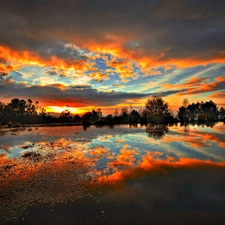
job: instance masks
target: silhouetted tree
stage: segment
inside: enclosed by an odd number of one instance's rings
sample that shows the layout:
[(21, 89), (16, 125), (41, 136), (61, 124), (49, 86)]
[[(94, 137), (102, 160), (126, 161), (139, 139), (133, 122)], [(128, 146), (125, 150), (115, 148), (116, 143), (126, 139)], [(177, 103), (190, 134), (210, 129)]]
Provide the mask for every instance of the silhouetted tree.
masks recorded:
[(74, 117), (74, 122), (81, 122), (81, 118), (77, 113)]
[(140, 121), (141, 124), (147, 124), (147, 117), (146, 110), (142, 109), (139, 109)]
[(122, 109), (121, 107), (120, 121), (120, 123), (128, 123), (129, 120), (128, 109), (127, 107), (123, 107)]
[(39, 123), (46, 123), (47, 121), (47, 116), (46, 109), (40, 106), (39, 105), (37, 111), (38, 109), (38, 117), (37, 115), (38, 119), (37, 118), (38, 122)]
[(128, 114), (128, 108), (126, 107), (122, 107), (121, 110), (121, 116), (125, 116), (123, 115), (127, 116)]
[(197, 120), (202, 122), (207, 121), (213, 121), (218, 119), (220, 114), (217, 106), (214, 102), (210, 100), (209, 102), (200, 102), (189, 104), (186, 108), (183, 106), (179, 108), (178, 113), (178, 119), (182, 122), (192, 122), (197, 121)]
[(92, 112), (87, 112), (81, 117), (84, 125), (86, 123), (88, 122), (89, 124), (92, 116)]
[(46, 113), (46, 109), (45, 108), (39, 107), (39, 115), (45, 118), (47, 114)]
[(222, 106), (219, 110), (219, 117), (218, 115), (219, 120), (221, 120), (225, 121), (225, 110)]
[(5, 104), (1, 102), (0, 103), (0, 122), (3, 122), (3, 118), (4, 114)]
[(143, 113), (144, 115), (144, 117), (146, 117), (148, 122), (166, 122), (169, 117), (171, 117), (171, 113), (169, 112), (169, 108), (168, 103), (164, 102), (163, 98), (158, 96), (153, 96), (153, 97), (148, 99), (146, 103), (146, 105)]
[(83, 121), (83, 124), (95, 123), (96, 122), (102, 117), (102, 114), (101, 109), (98, 109), (96, 112), (94, 109), (90, 112), (87, 112), (81, 117)]
[(9, 115), (10, 117), (9, 121), (10, 120), (13, 122), (23, 122), (24, 118), (24, 117), (26, 114), (26, 102), (25, 100), (21, 100), (17, 98), (13, 98), (15, 99), (12, 99), (10, 103), (5, 107), (7, 108), (5, 108), (8, 113), (8, 117)]
[(61, 113), (59, 117), (59, 121), (61, 122), (68, 123), (72, 121), (72, 118), (71, 113), (69, 109), (67, 109), (62, 112)]
[(129, 123), (138, 123), (140, 120), (140, 116), (138, 112), (139, 111), (137, 111), (133, 109), (130, 114), (129, 117)]
[(101, 119), (103, 115), (101, 109), (102, 108), (98, 108), (96, 113), (97, 113), (98, 120), (99, 119)]
[[(7, 104), (0, 102), (0, 123), (4, 125), (7, 124), (14, 127), (18, 123), (30, 124), (35, 123), (54, 123), (61, 122), (65, 123), (72, 122), (82, 122), (86, 127), (94, 123), (98, 125), (112, 124), (135, 123), (141, 122), (143, 124), (147, 124), (148, 122), (157, 123), (162, 123), (171, 124), (176, 122), (169, 110), (168, 104), (160, 97), (154, 96), (147, 100), (145, 108), (139, 110), (139, 112), (133, 109), (129, 114), (127, 107), (122, 107), (120, 116), (117, 109), (115, 109), (114, 118), (111, 114), (107, 116), (103, 116), (100, 108), (96, 110), (93, 109), (91, 112), (87, 112), (81, 117), (77, 115), (73, 117), (69, 109), (62, 112), (59, 117), (55, 117), (49, 114), (47, 114), (45, 109), (41, 107), (37, 101), (33, 103), (32, 99), (25, 100), (16, 98), (12, 99), (10, 103)], [(192, 103), (192, 104), (187, 105), (188, 101), (184, 99), (184, 106), (181, 106), (178, 111), (178, 119), (182, 122), (190, 122), (198, 124), (205, 124), (210, 127), (214, 121), (221, 120), (225, 121), (225, 110), (222, 106), (220, 110), (213, 101)]]
[(36, 105), (34, 105), (32, 100), (30, 99), (27, 100), (26, 110), (27, 114), (31, 116), (34, 115), (38, 114), (37, 113), (37, 110), (38, 106), (37, 108), (38, 103), (36, 100), (35, 104)]
[(210, 100), (209, 102), (204, 102), (206, 103), (202, 104), (202, 111), (205, 115), (207, 119), (207, 120), (211, 121), (218, 117), (219, 112), (217, 106), (214, 102)]
[(34, 105), (31, 99), (30, 100), (29, 98), (27, 102), (23, 99), (13, 98), (10, 103), (5, 104), (1, 104), (0, 111), (0, 122), (2, 122), (4, 124), (8, 123), (10, 121), (13, 123), (38, 123), (42, 122), (37, 113), (38, 106), (38, 102), (34, 102), (36, 103)]
[(114, 117), (110, 114), (106, 116), (107, 120), (110, 122), (112, 122), (113, 118)]

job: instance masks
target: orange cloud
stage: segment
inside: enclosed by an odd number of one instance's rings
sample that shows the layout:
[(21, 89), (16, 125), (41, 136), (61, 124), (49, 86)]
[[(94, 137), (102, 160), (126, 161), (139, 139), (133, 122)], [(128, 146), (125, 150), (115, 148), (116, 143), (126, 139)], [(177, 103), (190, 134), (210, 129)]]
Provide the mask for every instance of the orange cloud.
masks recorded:
[[(222, 89), (223, 84), (225, 81), (224, 77), (221, 76), (214, 79), (216, 80), (210, 83), (206, 83), (210, 80), (207, 78), (192, 78), (185, 83), (177, 84), (169, 84), (171, 83), (162, 84), (161, 87), (165, 89), (180, 90), (182, 91), (176, 94), (179, 95), (192, 95), (194, 94), (208, 92)], [(183, 91), (184, 90), (186, 91)]]
[(134, 150), (130, 150), (127, 148), (131, 147), (129, 145), (125, 144), (120, 151), (120, 153), (116, 156), (116, 160), (112, 161), (111, 161), (108, 163), (109, 167), (113, 168), (115, 172), (116, 171), (119, 171), (119, 167), (130, 167), (134, 165), (135, 159), (135, 155), (138, 155), (138, 152), (133, 149)]
[(137, 73), (133, 71), (133, 67), (131, 62), (126, 59), (126, 60), (115, 57), (112, 60), (108, 61), (107, 62), (107, 66), (111, 67), (112, 68), (118, 73), (120, 78), (121, 78), (123, 82), (127, 82), (128, 81), (127, 79), (134, 77), (136, 74)]
[(217, 92), (209, 96), (209, 98), (219, 98), (223, 100), (225, 97), (225, 92), (223, 91), (219, 92)]
[[(190, 131), (189, 129), (189, 135), (184, 138), (183, 136), (179, 136), (173, 137), (168, 135), (163, 138), (162, 142), (170, 143), (175, 141), (178, 142), (184, 142), (191, 146), (200, 150), (199, 148), (202, 147), (207, 147), (211, 146), (211, 142), (213, 142), (218, 145), (218, 146), (223, 148), (225, 146), (225, 142), (219, 137), (221, 136), (216, 134), (210, 133), (204, 133), (198, 132), (196, 137), (196, 132)], [(182, 130), (179, 131), (182, 132)]]
[(92, 73), (88, 74), (88, 77), (93, 78), (91, 79), (95, 80), (99, 82), (103, 82), (101, 81), (106, 80), (108, 79), (108, 74), (100, 72), (95, 72), (97, 73)]
[(76, 60), (64, 59), (54, 56), (46, 57), (42, 57), (36, 53), (34, 52), (18, 50), (14, 50), (8, 47), (4, 46), (0, 46), (0, 58), (4, 63), (0, 64), (0, 69), (5, 70), (16, 70), (20, 67), (26, 65), (38, 65), (43, 67), (44, 66), (50, 66), (56, 69), (67, 70), (65, 69), (73, 68), (79, 70), (89, 70), (91, 67), (84, 61), (80, 60)]
[(167, 69), (169, 69), (175, 66), (179, 68), (183, 68), (196, 66), (201, 65), (206, 65), (210, 63), (225, 63), (224, 53), (222, 51), (217, 57), (197, 58), (199, 57), (186, 58), (170, 57), (167, 53), (170, 49), (170, 47), (159, 53), (150, 53), (142, 49), (136, 48), (138, 49), (128, 49), (124, 47), (125, 43), (130, 40), (120, 37), (118, 38), (114, 37), (114, 43), (109, 41), (105, 43), (101, 44), (97, 42), (93, 42), (93, 40), (90, 42), (86, 42), (84, 46), (88, 49), (93, 52), (99, 53), (110, 54), (116, 57), (121, 58), (125, 60), (131, 60), (137, 63), (141, 66), (142, 71), (149, 73), (151, 70), (151, 68), (156, 68), (161, 66)]
[[(101, 54), (110, 54), (115, 57), (106, 64), (114, 69), (125, 83), (128, 79), (139, 75), (133, 71), (133, 67), (130, 60), (138, 64), (141, 71), (148, 75), (155, 75), (160, 74), (160, 71), (151, 70), (155, 68), (162, 66), (167, 69), (177, 66), (178, 68), (182, 68), (200, 65), (206, 65), (213, 62), (224, 63), (225, 61), (223, 53), (220, 57), (214, 58), (201, 59), (191, 58), (174, 58), (168, 57), (166, 52), (170, 49), (166, 49), (159, 54), (154, 53), (150, 54), (141, 49), (128, 49), (124, 47), (125, 43), (128, 41), (127, 38), (121, 37), (116, 37), (111, 34), (107, 42), (101, 43), (91, 40), (86, 40), (85, 43), (79, 42), (80, 46), (94, 53), (99, 56)], [(86, 60), (65, 59), (55, 56), (44, 57), (35, 52), (18, 50), (14, 50), (5, 46), (0, 46), (0, 58), (3, 59), (5, 63), (0, 64), (0, 70), (15, 70), (21, 66), (25, 65), (29, 65), (50, 66), (59, 70), (67, 70), (72, 68), (82, 75), (84, 71), (92, 70), (93, 71), (97, 71), (94, 63), (88, 64)], [(96, 73), (98, 72), (88, 75), (99, 81), (101, 81), (108, 78), (107, 73)], [(120, 61), (116, 61), (116, 58), (124, 59)]]
[(225, 81), (225, 77), (224, 76), (220, 76), (215, 78), (216, 82), (221, 82)]
[(100, 181), (112, 182), (121, 180), (121, 181), (126, 179), (128, 177), (133, 177), (138, 176), (141, 174), (139, 173), (148, 172), (160, 172), (160, 171), (166, 174), (169, 169), (174, 168), (180, 169), (183, 168), (189, 169), (191, 168), (212, 167), (216, 167), (225, 169), (225, 162), (213, 162), (209, 160), (204, 160), (185, 158), (184, 157), (177, 160), (170, 156), (166, 158), (168, 159), (163, 160), (159, 159), (155, 159), (155, 154), (150, 152), (147, 152), (142, 158), (140, 162), (136, 166), (129, 164), (129, 167), (127, 167), (122, 170), (118, 171), (118, 170), (114, 173), (110, 175), (99, 177)]
[(87, 153), (90, 155), (93, 156), (100, 158), (98, 157), (102, 157), (109, 154), (109, 148), (105, 148), (101, 146), (98, 146), (96, 147)]
[(189, 79), (186, 83), (177, 84), (173, 84), (167, 83), (161, 85), (162, 88), (169, 89), (187, 89), (189, 90), (191, 88), (196, 88), (200, 87), (200, 86), (205, 84), (208, 80), (208, 78), (193, 78)]

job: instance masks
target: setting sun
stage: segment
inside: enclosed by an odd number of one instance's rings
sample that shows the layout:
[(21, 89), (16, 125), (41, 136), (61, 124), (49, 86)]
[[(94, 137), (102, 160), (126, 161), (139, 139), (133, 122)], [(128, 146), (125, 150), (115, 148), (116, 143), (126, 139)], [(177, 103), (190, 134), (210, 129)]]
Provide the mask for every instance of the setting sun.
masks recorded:
[(46, 112), (51, 113), (56, 113), (60, 114), (62, 112), (66, 110), (69, 110), (71, 113), (75, 115), (76, 114), (81, 114), (85, 112), (84, 110), (73, 107), (69, 107), (68, 105), (68, 107), (64, 106), (66, 107), (52, 106), (47, 106), (46, 108)]

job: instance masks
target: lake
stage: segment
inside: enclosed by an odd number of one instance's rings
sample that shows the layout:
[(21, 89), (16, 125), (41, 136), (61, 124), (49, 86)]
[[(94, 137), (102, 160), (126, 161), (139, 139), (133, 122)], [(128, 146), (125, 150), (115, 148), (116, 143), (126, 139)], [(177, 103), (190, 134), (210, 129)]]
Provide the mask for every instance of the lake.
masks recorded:
[(189, 224), (224, 224), (225, 218), (225, 126), (222, 122), (211, 126), (197, 125), (180, 126), (180, 124), (171, 126), (161, 125), (136, 126), (122, 125), (98, 127), (93, 126), (86, 128), (79, 126), (42, 127), (29, 127), (0, 130), (0, 218), (1, 224), (43, 224), (59, 224)]

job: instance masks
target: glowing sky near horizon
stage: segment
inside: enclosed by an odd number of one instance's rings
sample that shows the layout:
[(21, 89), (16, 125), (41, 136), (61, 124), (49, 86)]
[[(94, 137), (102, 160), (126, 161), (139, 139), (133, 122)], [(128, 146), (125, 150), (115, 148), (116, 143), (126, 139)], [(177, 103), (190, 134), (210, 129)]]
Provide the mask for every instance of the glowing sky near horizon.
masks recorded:
[(131, 105), (137, 109), (144, 105), (147, 98), (153, 95), (160, 95), (168, 102), (172, 110), (181, 105), (184, 98), (188, 98), (190, 103), (192, 102), (212, 100), (220, 106), (224, 106), (225, 88), (225, 28), (224, 1), (187, 1), (183, 0), (163, 1), (152, 0), (130, 1), (113, 1), (103, 0), (95, 1), (91, 0), (59, 1), (48, 0), (44, 1), (18, 1), (11, 5), (8, 1), (2, 0), (0, 11), (1, 15), (0, 24), (0, 71), (6, 71), (10, 74), (4, 81), (0, 82), (0, 92), (1, 100), (6, 102), (15, 97), (26, 99), (38, 100), (42, 106), (46, 108), (48, 112), (61, 112), (65, 107), (71, 109), (72, 113), (82, 113), (93, 108), (101, 108), (106, 113), (113, 112), (115, 108)]

